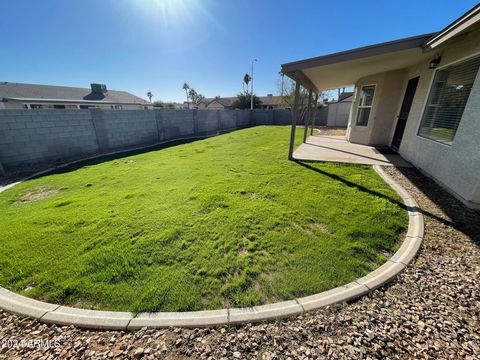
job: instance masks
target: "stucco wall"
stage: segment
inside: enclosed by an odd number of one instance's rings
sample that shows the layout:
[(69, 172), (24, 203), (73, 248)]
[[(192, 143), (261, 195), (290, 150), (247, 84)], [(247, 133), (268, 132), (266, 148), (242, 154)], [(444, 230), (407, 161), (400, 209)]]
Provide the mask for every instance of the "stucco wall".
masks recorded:
[[(353, 107), (349, 140), (353, 142), (372, 145), (390, 145), (393, 137), (397, 119), (409, 79), (419, 76), (419, 81), (414, 98), (399, 151), (402, 156), (424, 172), (435, 179), (461, 200), (474, 207), (480, 207), (480, 146), (478, 140), (480, 136), (480, 78), (478, 74), (452, 145), (447, 145), (418, 136), (417, 133), (432, 80), (434, 71), (428, 68), (429, 60), (399, 71), (374, 75), (360, 80), (356, 85), (357, 92), (362, 85), (376, 83), (377, 87), (369, 123), (367, 127), (359, 127), (355, 125), (358, 100), (357, 95)], [(450, 42), (442, 47), (431, 52), (431, 58), (441, 54), (441, 67), (471, 55), (480, 54), (480, 31), (475, 31), (462, 38)]]
[[(480, 146), (479, 142), (480, 136), (480, 78), (478, 74), (453, 142), (451, 146), (417, 136), (417, 132), (434, 72), (428, 69), (428, 63), (426, 62), (408, 69), (406, 79), (420, 75), (420, 79), (412, 106), (402, 142), (400, 148), (400, 154), (428, 174), (436, 179), (461, 199), (467, 202), (473, 202), (472, 206), (480, 206)], [(480, 31), (475, 31), (461, 41), (457, 41), (436, 51), (442, 55), (441, 67), (445, 65), (471, 55), (480, 54)]]
[[(405, 74), (405, 70), (395, 70), (366, 77), (359, 80), (356, 85), (356, 95), (353, 103), (350, 135), (349, 140), (355, 143), (371, 145), (388, 145), (390, 142), (390, 130), (395, 119), (398, 103), (402, 95)], [(361, 87), (367, 85), (376, 85), (372, 107), (369, 119), (367, 126), (362, 126), (356, 125), (356, 119), (360, 97)]]
[(22, 109), (24, 108), (23, 104), (22, 104), (18, 102), (11, 102), (13, 101), (7, 102), (2, 102), (4, 101), (0, 102), (0, 109)]

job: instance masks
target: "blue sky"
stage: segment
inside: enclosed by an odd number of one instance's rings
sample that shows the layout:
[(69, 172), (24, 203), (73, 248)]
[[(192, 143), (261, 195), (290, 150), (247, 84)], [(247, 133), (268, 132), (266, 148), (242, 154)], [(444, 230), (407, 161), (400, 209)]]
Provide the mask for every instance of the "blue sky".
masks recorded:
[(185, 81), (205, 96), (231, 96), (242, 90), (242, 79), (253, 58), (258, 58), (255, 68), (255, 92), (259, 95), (276, 92), (279, 67), (283, 63), (366, 45), (435, 31), (442, 28), (475, 5), (477, 1), (463, 0), (448, 0), (426, 1), (422, 0), (382, 1), (249, 0), (58, 0), (17, 0), (2, 2), (0, 28), (0, 81), (22, 82), (87, 87), (92, 82), (106, 83), (109, 89), (126, 90), (143, 97), (149, 89), (155, 94), (154, 100), (184, 101), (184, 94), (180, 87)]

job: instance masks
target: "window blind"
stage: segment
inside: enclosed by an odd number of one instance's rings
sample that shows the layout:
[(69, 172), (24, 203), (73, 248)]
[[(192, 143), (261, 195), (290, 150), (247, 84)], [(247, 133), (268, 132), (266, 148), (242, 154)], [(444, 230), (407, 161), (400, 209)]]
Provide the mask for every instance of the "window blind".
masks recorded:
[(480, 56), (443, 68), (436, 72), (430, 91), (422, 118), (419, 130), (418, 135), (434, 140), (445, 143), (450, 144), (453, 140), (460, 122), (472, 88), (480, 66)]

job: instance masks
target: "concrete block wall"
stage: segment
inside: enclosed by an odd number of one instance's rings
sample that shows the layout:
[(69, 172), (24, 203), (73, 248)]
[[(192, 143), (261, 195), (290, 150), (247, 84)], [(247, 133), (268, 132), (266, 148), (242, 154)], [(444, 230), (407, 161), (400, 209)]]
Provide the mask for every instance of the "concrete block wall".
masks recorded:
[(221, 111), (219, 112), (220, 120), (220, 131), (225, 131), (238, 128), (237, 127), (237, 111)]
[(86, 155), (96, 153), (99, 149), (89, 110), (0, 110), (0, 162), (6, 170), (13, 168), (20, 164), (54, 161), (58, 159), (74, 157), (79, 154)]
[(157, 126), (159, 133), (159, 140), (162, 141), (193, 136), (195, 136), (197, 126), (195, 116), (196, 110), (167, 110), (155, 110), (157, 119)]
[(251, 114), (251, 110), (236, 110), (237, 120), (237, 127), (241, 128), (242, 127), (246, 127), (252, 125)]
[(113, 110), (96, 108), (86, 110), (0, 109), (0, 176), (4, 171), (9, 172), (32, 165), (39, 166), (47, 165), (51, 163), (83, 158), (89, 155), (106, 153), (118, 150), (150, 145), (165, 141), (183, 138), (214, 135), (224, 132), (256, 125), (291, 125), (291, 110), (286, 109), (278, 110), (174, 110), (166, 109), (144, 110)]
[(158, 142), (158, 136), (157, 125), (155, 117), (155, 112), (150, 110), (101, 110), (107, 136), (107, 147), (100, 150), (110, 150), (132, 146), (146, 145)]
[(290, 125), (292, 120), (292, 110), (288, 109), (277, 109), (273, 110), (273, 119), (276, 125)]
[(149, 145), (164, 141), (190, 137), (215, 135), (222, 132), (252, 126), (250, 110), (172, 110), (166, 109), (144, 110), (112, 110), (95, 108), (87, 110), (0, 109), (0, 175), (33, 165), (37, 166), (81, 158), (91, 155), (111, 152), (117, 150)]
[[(292, 119), (292, 109), (276, 109), (272, 110), (266, 109), (254, 109), (252, 112), (252, 120), (255, 125), (291, 125)], [(317, 109), (315, 117), (315, 126), (323, 126), (327, 125), (328, 108), (320, 108), (322, 109)], [(297, 121), (297, 125), (303, 125), (305, 121)]]
[(220, 111), (226, 111), (224, 110), (203, 110), (201, 111), (197, 111), (198, 131), (198, 135), (209, 135), (214, 134), (219, 131), (220, 127)]

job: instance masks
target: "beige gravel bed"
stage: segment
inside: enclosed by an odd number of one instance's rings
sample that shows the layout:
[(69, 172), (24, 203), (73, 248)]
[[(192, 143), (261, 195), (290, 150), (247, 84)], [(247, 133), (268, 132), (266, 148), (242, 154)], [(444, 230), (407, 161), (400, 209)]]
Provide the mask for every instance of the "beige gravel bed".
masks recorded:
[(22, 358), (86, 358), (213, 359), (310, 359), (427, 358), (480, 359), (480, 213), (467, 209), (433, 182), (412, 169), (402, 169), (386, 168), (386, 172), (402, 184), (417, 200), (424, 211), (426, 228), (424, 244), (417, 259), (391, 284), (375, 291), (353, 303), (330, 307), (287, 320), (228, 328), (202, 329), (143, 330), (135, 332), (91, 331), (42, 324), (0, 311), (0, 357), (9, 359)]

